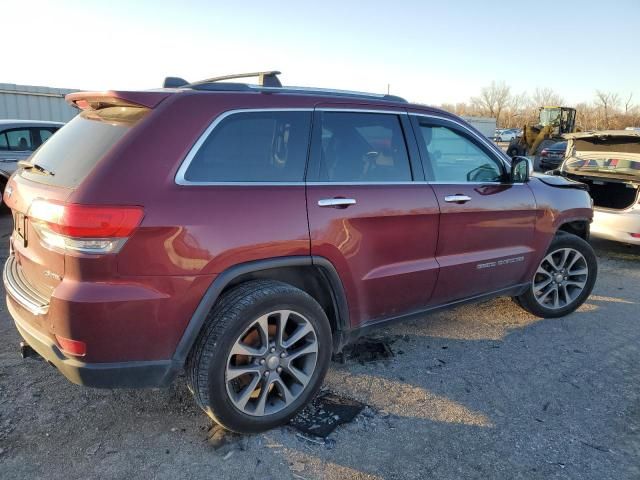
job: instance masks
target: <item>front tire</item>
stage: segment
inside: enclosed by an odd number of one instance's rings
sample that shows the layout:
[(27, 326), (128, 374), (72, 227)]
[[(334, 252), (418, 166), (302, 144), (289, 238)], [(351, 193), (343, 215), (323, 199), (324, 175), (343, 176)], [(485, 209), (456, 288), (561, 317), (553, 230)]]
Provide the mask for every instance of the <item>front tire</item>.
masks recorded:
[(332, 350), (331, 330), (325, 312), (313, 298), (303, 291), (283, 282), (261, 280), (244, 283), (224, 293), (210, 313), (199, 337), (187, 361), (187, 380), (198, 405), (214, 420), (227, 429), (241, 433), (257, 433), (286, 423), (318, 392), (328, 367)]
[(571, 313), (583, 304), (590, 294), (596, 281), (598, 268), (596, 256), (591, 246), (583, 239), (574, 235), (563, 232), (558, 232), (538, 267), (527, 291), (515, 299), (525, 310), (539, 317), (546, 318), (557, 318)]

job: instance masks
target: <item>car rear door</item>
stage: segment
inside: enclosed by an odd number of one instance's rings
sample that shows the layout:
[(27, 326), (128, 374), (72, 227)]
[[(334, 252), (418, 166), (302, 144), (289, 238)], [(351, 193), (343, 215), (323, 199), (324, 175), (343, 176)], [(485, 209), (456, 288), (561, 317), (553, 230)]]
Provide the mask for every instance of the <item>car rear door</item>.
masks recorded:
[(498, 291), (529, 280), (524, 277), (535, 256), (533, 244), (536, 206), (534, 197), (528, 185), (510, 183), (507, 179), (507, 165), (494, 147), (461, 122), (442, 117), (411, 115), (427, 177), (434, 189), (441, 211), (436, 257), (441, 270), (432, 300), (432, 304), (443, 304), (461, 299)]
[(317, 108), (314, 115), (311, 155), (307, 178), (307, 199), (312, 255), (329, 260), (338, 271), (347, 294), (351, 325), (355, 327), (365, 322), (396, 316), (423, 308), (429, 301), (437, 278), (438, 266), (434, 257), (437, 239), (438, 206), (433, 189), (425, 183), (411, 126), (404, 110), (387, 108), (373, 109), (356, 105), (324, 105)]

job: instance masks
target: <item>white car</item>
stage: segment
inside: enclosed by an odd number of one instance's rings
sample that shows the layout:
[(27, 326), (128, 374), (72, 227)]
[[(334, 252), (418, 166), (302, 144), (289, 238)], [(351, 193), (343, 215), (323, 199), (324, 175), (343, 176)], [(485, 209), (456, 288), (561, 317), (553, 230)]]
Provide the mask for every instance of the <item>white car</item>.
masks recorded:
[(521, 133), (520, 129), (516, 128), (509, 129), (504, 129), (496, 130), (495, 141), (501, 142), (505, 142), (510, 141), (515, 138), (519, 136)]
[(628, 130), (584, 132), (563, 135), (568, 139), (567, 153), (560, 170), (562, 175), (587, 184), (593, 201), (594, 216), (590, 231), (593, 236), (631, 244), (640, 245), (640, 131)]

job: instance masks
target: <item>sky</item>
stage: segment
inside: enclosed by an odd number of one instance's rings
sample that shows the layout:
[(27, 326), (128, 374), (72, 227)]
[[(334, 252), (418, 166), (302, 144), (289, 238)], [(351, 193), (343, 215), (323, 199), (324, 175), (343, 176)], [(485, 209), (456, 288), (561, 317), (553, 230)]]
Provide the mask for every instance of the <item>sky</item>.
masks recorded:
[(640, 0), (578, 1), (459, 1), (399, 0), (394, 1), (302, 0), (241, 1), (159, 0), (50, 0), (46, 1), (2, 0), (0, 36), (5, 61), (0, 64), (0, 82), (93, 90), (159, 88), (165, 76), (179, 76), (191, 81), (224, 74), (263, 70), (280, 70), (284, 85), (311, 86), (386, 93), (388, 85), (391, 92), (415, 102), (437, 104), (467, 101), (493, 80), (506, 82), (514, 93), (531, 92), (537, 87), (551, 87), (570, 104), (593, 100), (596, 89), (614, 92), (625, 98), (632, 94), (640, 105), (640, 42), (636, 39), (640, 23)]

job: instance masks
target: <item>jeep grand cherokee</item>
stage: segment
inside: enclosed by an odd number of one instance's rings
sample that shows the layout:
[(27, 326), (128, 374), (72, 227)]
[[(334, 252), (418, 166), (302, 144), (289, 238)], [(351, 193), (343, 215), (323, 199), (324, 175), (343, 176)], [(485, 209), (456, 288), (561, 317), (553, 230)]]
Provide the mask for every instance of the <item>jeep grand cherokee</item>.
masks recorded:
[(223, 426), (239, 432), (263, 431), (288, 421), (319, 389), (333, 353), (371, 327), (423, 315), (437, 308), (506, 295), (537, 316), (558, 317), (574, 311), (588, 297), (597, 276), (596, 258), (586, 240), (592, 215), (590, 197), (582, 184), (559, 177), (531, 177), (527, 159), (508, 159), (496, 146), (455, 115), (390, 96), (280, 86), (276, 72), (262, 72), (258, 84), (209, 80), (191, 83), (171, 77), (163, 90), (72, 93), (66, 99), (81, 111), (11, 177), (4, 199), (14, 216), (11, 251), (3, 272), (8, 308), (23, 339), (72, 382), (97, 387), (155, 387), (168, 385), (183, 369), (198, 406)]

